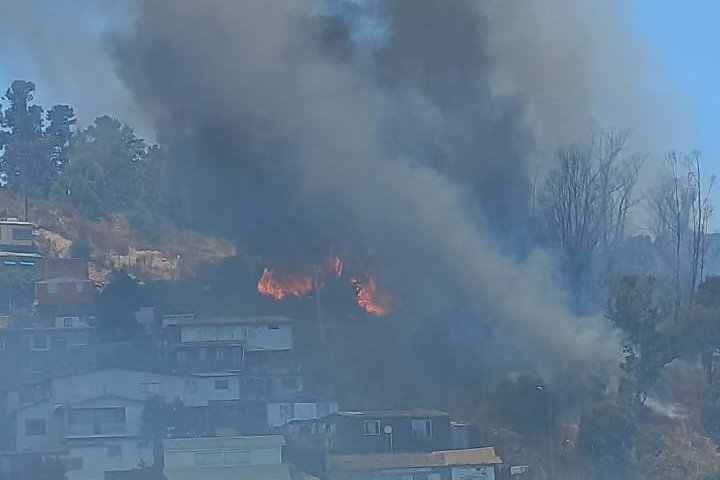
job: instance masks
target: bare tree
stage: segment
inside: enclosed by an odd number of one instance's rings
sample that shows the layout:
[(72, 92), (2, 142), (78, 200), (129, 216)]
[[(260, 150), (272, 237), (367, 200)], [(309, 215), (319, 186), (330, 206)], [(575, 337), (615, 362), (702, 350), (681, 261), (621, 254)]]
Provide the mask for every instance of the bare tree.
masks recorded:
[(695, 291), (703, 276), (705, 257), (705, 246), (709, 221), (712, 211), (712, 205), (709, 198), (714, 182), (714, 177), (705, 185), (703, 180), (699, 152), (695, 151), (688, 156), (672, 151), (666, 154), (666, 168), (655, 191), (650, 197), (649, 205), (651, 225), (655, 245), (661, 259), (671, 266), (674, 292), (674, 307), (676, 318), (684, 307), (692, 308)]
[(569, 281), (578, 283), (587, 271), (596, 255), (607, 255), (623, 237), (628, 213), (638, 202), (633, 194), (640, 170), (645, 160), (645, 155), (629, 153), (626, 148), (627, 133), (612, 129), (594, 136), (589, 145), (584, 147), (572, 146), (558, 150), (558, 166), (549, 172), (538, 200), (538, 208), (548, 233), (561, 246), (566, 258)]

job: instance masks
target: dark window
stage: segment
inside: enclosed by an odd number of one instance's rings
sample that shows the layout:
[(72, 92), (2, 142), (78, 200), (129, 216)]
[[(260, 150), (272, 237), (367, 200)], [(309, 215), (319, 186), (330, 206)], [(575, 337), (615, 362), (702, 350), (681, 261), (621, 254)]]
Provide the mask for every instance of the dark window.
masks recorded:
[(270, 325), (268, 328), (271, 330), (278, 330), (279, 328), (279, 326), (277, 325)]
[(214, 388), (217, 390), (228, 390), (229, 388), (229, 381), (227, 380), (215, 380), (214, 383)]
[(416, 437), (428, 438), (432, 438), (432, 421), (428, 419), (414, 419), (411, 421), (412, 435)]
[(365, 435), (374, 436), (380, 435), (380, 420), (365, 420), (363, 426)]
[(14, 228), (12, 231), (12, 236), (13, 240), (32, 240), (32, 228)]
[(46, 435), (46, 421), (43, 419), (25, 419), (25, 434), (31, 436)]

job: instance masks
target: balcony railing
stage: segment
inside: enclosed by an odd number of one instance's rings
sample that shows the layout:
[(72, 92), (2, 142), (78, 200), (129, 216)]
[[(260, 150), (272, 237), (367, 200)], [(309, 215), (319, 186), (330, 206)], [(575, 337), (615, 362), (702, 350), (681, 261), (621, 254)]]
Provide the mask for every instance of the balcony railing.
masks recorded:
[(121, 436), (126, 434), (126, 423), (80, 423), (78, 424), (70, 424), (67, 431), (69, 437), (81, 437), (104, 436)]

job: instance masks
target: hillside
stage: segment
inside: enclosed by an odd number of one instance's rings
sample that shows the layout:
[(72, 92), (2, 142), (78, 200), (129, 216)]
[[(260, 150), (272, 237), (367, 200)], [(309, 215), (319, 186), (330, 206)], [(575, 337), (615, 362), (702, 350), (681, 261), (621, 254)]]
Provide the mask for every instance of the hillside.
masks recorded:
[[(103, 284), (112, 267), (123, 267), (141, 280), (150, 281), (182, 278), (191, 274), (202, 264), (213, 263), (236, 254), (235, 246), (229, 240), (202, 235), (195, 231), (164, 226), (153, 229), (140, 229), (132, 227), (123, 215), (114, 215), (107, 218), (88, 219), (70, 206), (31, 197), (28, 201), (28, 217), (36, 226), (39, 237), (37, 242), (43, 254), (50, 257), (68, 256), (71, 244), (76, 241), (89, 244), (91, 251), (90, 274), (93, 280)], [(23, 218), (23, 197), (0, 188), (0, 213), (6, 216)]]

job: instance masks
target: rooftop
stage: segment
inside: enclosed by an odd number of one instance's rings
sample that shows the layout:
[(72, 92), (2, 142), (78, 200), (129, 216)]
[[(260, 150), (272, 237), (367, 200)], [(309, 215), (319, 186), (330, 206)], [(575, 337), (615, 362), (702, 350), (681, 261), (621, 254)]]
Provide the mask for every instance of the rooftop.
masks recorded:
[(203, 450), (214, 449), (232, 449), (254, 447), (260, 448), (267, 447), (280, 447), (285, 445), (285, 441), (283, 435), (262, 435), (258, 436), (229, 436), (167, 439), (163, 440), (164, 448), (166, 452)]
[(329, 455), (327, 459), (328, 470), (356, 471), (382, 469), (398, 469), (422, 467), (472, 466), (479, 465), (492, 465), (501, 464), (502, 460), (496, 453), (493, 447), (484, 447), (469, 449), (438, 451), (427, 453), (388, 454), (348, 455)]
[(342, 411), (334, 413), (330, 416), (336, 416), (362, 418), (370, 418), (374, 419), (385, 418), (416, 418), (439, 417), (448, 417), (451, 415), (445, 412), (434, 410), (408, 410), (386, 411)]
[(80, 282), (87, 283), (91, 283), (91, 280), (82, 278), (78, 278), (63, 276), (59, 277), (55, 277), (35, 282), (38, 284), (44, 284), (67, 283), (76, 283)]
[(280, 316), (235, 317), (198, 318), (189, 315), (170, 315), (162, 317), (163, 326), (169, 326), (173, 325), (182, 326), (209, 325), (273, 325), (288, 324), (294, 322), (289, 317)]

